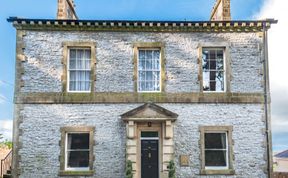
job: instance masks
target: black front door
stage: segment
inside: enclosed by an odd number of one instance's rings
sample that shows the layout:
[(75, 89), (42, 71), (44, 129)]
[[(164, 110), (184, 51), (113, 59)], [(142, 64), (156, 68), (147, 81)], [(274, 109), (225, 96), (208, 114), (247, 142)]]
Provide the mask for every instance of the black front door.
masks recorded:
[(158, 144), (158, 140), (146, 138), (146, 139), (141, 140), (141, 178), (159, 178), (159, 163)]

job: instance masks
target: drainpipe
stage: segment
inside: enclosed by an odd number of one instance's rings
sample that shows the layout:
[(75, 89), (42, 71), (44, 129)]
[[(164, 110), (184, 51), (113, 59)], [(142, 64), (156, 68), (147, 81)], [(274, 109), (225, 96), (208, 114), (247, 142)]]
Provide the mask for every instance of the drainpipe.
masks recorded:
[(268, 35), (266, 25), (264, 21), (263, 24), (263, 43), (264, 47), (263, 51), (263, 55), (264, 63), (263, 61), (264, 75), (264, 103), (265, 115), (266, 127), (265, 131), (266, 135), (267, 151), (266, 149), (267, 155), (267, 164), (268, 178), (272, 178), (273, 177), (272, 174), (273, 170), (272, 165), (273, 165), (272, 158), (272, 154), (271, 156), (272, 150), (272, 146), (271, 127), (271, 107), (270, 105), (271, 101), (270, 92), (269, 73), (268, 51)]

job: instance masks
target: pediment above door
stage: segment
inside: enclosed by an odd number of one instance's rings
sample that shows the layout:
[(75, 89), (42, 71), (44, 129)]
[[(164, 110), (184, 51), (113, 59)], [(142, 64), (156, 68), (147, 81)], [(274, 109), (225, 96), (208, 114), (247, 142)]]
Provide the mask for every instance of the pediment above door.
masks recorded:
[(178, 116), (177, 114), (162, 107), (152, 103), (147, 103), (143, 105), (129, 111), (121, 115), (121, 118), (125, 121), (174, 121), (176, 120)]

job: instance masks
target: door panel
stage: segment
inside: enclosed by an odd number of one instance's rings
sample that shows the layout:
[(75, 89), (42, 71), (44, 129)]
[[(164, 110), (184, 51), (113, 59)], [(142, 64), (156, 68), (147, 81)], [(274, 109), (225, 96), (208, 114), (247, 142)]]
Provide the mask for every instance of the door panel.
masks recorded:
[(159, 178), (159, 163), (158, 140), (141, 140), (141, 178)]

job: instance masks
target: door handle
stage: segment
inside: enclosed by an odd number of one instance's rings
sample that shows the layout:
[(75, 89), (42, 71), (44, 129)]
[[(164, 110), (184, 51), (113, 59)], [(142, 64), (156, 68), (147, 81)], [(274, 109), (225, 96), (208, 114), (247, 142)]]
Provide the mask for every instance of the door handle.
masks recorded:
[(148, 158), (151, 158), (151, 153), (148, 153)]

